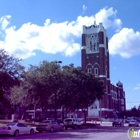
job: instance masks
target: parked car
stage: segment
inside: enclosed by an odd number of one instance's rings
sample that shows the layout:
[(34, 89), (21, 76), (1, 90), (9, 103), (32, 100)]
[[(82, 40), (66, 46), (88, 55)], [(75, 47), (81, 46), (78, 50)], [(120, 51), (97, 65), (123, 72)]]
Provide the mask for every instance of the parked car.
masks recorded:
[(101, 120), (97, 117), (96, 118), (94, 117), (95, 118), (92, 117), (88, 118), (90, 117), (86, 118), (86, 123), (89, 124), (96, 124), (100, 125), (101, 124)]
[(128, 118), (124, 121), (127, 123), (128, 123), (132, 120), (135, 120), (131, 118)]
[(63, 131), (64, 129), (64, 125), (62, 123), (58, 123), (57, 121), (50, 120), (46, 120), (42, 122), (36, 127), (36, 130), (40, 132), (41, 133), (44, 131), (51, 131), (49, 132), (58, 131)]
[(0, 127), (0, 134), (4, 134), (13, 135), (17, 136), (23, 134), (29, 134), (33, 135), (34, 133), (34, 129), (33, 128), (26, 125), (22, 123), (21, 123), (11, 122), (13, 123), (9, 123), (5, 125), (2, 127)]
[(78, 119), (72, 118), (69, 118), (65, 119), (63, 123), (64, 123), (65, 129), (72, 128), (74, 129), (78, 127), (81, 128), (82, 128), (83, 124), (83, 121)]
[(137, 121), (140, 122), (140, 118), (137, 118)]
[(134, 126), (139, 127), (139, 122), (135, 120), (131, 120), (130, 122), (129, 120), (129, 127)]
[(124, 121), (120, 119), (117, 119), (112, 122), (112, 126), (124, 126)]
[(77, 119), (77, 127), (82, 128), (84, 124), (84, 119)]

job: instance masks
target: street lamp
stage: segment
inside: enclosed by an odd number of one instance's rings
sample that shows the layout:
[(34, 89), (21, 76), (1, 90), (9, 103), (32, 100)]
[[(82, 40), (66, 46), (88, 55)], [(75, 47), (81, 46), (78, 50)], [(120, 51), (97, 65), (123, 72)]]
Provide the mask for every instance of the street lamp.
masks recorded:
[[(56, 105), (56, 95), (57, 93), (55, 91), (55, 105), (54, 106), (55, 110), (54, 115), (56, 121), (57, 116), (57, 112)], [(63, 62), (61, 61), (55, 61), (56, 64), (60, 63), (59, 64)]]
[(62, 63), (62, 61), (56, 61), (56, 63)]

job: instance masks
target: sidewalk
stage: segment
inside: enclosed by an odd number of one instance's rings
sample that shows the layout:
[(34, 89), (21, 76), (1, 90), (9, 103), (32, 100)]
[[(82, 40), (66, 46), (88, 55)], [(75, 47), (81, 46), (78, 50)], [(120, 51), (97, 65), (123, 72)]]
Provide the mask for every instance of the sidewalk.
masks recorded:
[(100, 123), (113, 123), (110, 121), (103, 121)]

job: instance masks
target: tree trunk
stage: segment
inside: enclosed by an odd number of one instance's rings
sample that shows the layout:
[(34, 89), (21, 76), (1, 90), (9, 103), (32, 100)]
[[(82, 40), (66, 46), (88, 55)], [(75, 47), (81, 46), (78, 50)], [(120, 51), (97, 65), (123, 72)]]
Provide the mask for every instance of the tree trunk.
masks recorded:
[(36, 105), (34, 105), (34, 111), (33, 122), (35, 122), (36, 116)]
[(25, 114), (25, 109), (26, 108), (22, 107), (22, 113), (21, 120), (24, 120)]
[(62, 107), (62, 120), (64, 120), (64, 107)]
[(42, 108), (42, 118), (44, 121), (45, 117), (45, 110), (43, 106)]
[(47, 106), (46, 104), (44, 107), (44, 119), (48, 118), (47, 117), (47, 109), (48, 111)]
[(84, 124), (86, 124), (87, 111), (83, 109), (82, 112), (83, 110), (84, 118)]

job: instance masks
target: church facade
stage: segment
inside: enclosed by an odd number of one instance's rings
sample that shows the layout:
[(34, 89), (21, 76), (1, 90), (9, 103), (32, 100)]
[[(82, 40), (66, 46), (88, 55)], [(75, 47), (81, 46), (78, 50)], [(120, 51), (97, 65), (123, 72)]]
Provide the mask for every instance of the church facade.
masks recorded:
[(110, 67), (109, 56), (108, 39), (106, 31), (102, 23), (98, 23), (100, 24), (98, 26), (94, 21), (94, 24), (90, 26), (83, 26), (82, 40), (81, 59), (81, 66), (84, 71), (89, 73), (93, 73), (96, 77), (98, 77), (103, 81), (106, 91), (102, 100), (98, 101), (98, 100), (94, 103), (88, 109), (88, 117), (95, 117), (108, 118), (112, 118), (116, 117), (116, 114), (126, 110), (125, 99), (125, 92), (123, 88), (123, 84), (120, 81), (114, 85), (111, 83), (110, 76)]

